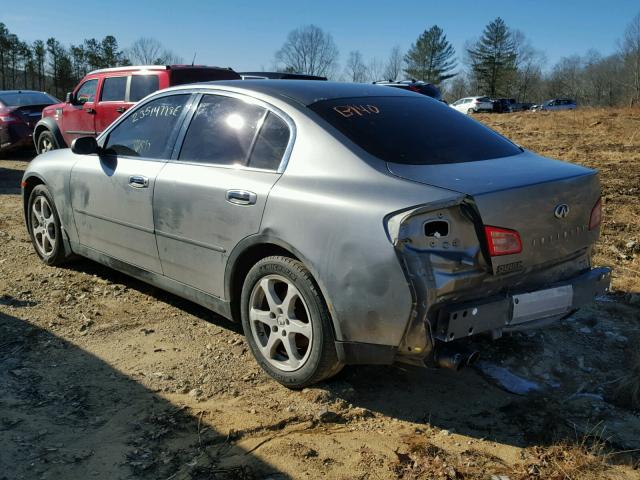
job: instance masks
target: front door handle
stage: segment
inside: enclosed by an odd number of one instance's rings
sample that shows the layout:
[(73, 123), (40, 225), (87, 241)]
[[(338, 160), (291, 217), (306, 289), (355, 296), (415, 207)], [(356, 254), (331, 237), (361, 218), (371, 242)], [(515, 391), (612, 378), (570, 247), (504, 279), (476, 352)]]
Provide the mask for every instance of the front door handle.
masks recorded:
[(130, 176), (129, 179), (129, 186), (133, 187), (134, 188), (147, 188), (149, 185), (149, 181), (147, 177), (141, 176), (137, 175), (139, 176)]
[(253, 192), (248, 191), (244, 190), (228, 190), (226, 193), (226, 200), (231, 203), (238, 205), (252, 205), (256, 203), (257, 199), (257, 195)]
[(89, 107), (85, 109), (85, 112), (89, 114), (95, 114), (95, 109), (94, 109), (90, 107)]

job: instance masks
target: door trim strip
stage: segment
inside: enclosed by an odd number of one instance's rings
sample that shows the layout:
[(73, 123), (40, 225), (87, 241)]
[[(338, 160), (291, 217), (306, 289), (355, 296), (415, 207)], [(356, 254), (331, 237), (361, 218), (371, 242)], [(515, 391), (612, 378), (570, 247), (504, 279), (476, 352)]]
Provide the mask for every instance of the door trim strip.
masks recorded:
[(226, 253), (226, 249), (218, 246), (206, 243), (169, 233), (156, 230), (156, 235), (179, 241), (180, 241), (204, 248), (222, 253)]
[(123, 226), (141, 231), (152, 234), (154, 233), (154, 229), (151, 229), (126, 222), (121, 221), (113, 218), (91, 213), (81, 209), (74, 209), (75, 212), (91, 217), (110, 222)]

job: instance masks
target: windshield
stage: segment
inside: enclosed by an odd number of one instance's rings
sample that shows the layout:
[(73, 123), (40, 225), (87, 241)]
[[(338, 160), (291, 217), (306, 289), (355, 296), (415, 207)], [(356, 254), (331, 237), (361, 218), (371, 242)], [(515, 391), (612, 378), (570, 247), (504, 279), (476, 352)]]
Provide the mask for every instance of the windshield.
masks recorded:
[(20, 106), (43, 105), (49, 105), (59, 103), (59, 100), (43, 92), (4, 92), (0, 94), (0, 102), (6, 106)]
[(335, 99), (316, 102), (309, 107), (361, 148), (384, 161), (395, 163), (422, 165), (457, 163), (492, 159), (520, 154), (522, 150), (500, 135), (476, 121), (439, 102), (424, 96), (394, 96), (390, 97), (364, 97)]

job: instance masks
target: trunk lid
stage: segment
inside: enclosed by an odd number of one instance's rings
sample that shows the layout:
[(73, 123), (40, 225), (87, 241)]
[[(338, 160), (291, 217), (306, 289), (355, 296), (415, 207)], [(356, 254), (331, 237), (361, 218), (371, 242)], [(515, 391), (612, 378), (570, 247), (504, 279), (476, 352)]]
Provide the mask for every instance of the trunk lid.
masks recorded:
[[(597, 240), (598, 229), (588, 230), (591, 212), (600, 195), (600, 188), (597, 171), (568, 163), (541, 157), (530, 152), (525, 152), (518, 155), (482, 161), (433, 165), (412, 165), (388, 163), (388, 169), (392, 174), (410, 180), (456, 191), (470, 196), (478, 209), (482, 224), (518, 231), (522, 241), (522, 253), (490, 257), (494, 273), (507, 273), (554, 264), (583, 252)], [(556, 218), (555, 211), (558, 205), (568, 205), (568, 214), (564, 217)]]
[(37, 122), (41, 119), (42, 115), (42, 111), (47, 105), (31, 105), (27, 106), (21, 106), (17, 107), (13, 110), (13, 114), (18, 117), (24, 122), (31, 127), (34, 127)]

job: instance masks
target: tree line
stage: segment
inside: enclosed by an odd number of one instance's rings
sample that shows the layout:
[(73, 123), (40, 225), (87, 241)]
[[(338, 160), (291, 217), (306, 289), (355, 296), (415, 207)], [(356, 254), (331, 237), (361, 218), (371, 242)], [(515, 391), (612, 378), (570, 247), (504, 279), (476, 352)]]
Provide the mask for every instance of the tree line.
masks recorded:
[(511, 98), (521, 101), (540, 101), (547, 98), (570, 97), (582, 104), (598, 106), (633, 105), (640, 103), (640, 13), (638, 13), (624, 30), (616, 52), (605, 56), (593, 49), (583, 56), (576, 55), (562, 58), (547, 70), (544, 52), (536, 49), (521, 31), (510, 27), (499, 17), (490, 22), (484, 29), (479, 38), (468, 41), (460, 55), (448, 40), (442, 28), (434, 25), (422, 32), (405, 53), (399, 46), (393, 47), (386, 59), (373, 58), (367, 61), (359, 50), (349, 52), (342, 71), (338, 63), (339, 51), (331, 35), (315, 25), (304, 26), (290, 32), (283, 46), (275, 53), (275, 64), (280, 70), (326, 76), (344, 81), (361, 82), (385, 80), (415, 79), (438, 85), (450, 101), (467, 96), (478, 95)]
[[(570, 97), (586, 105), (608, 106), (640, 103), (640, 13), (638, 13), (622, 32), (617, 51), (606, 56), (593, 49), (583, 56), (576, 55), (562, 58), (548, 69), (544, 53), (535, 48), (522, 32), (509, 26), (499, 17), (486, 26), (479, 37), (466, 43), (462, 52), (456, 52), (442, 28), (436, 25), (424, 30), (404, 53), (400, 46), (393, 47), (386, 58), (375, 57), (367, 60), (359, 50), (349, 51), (342, 69), (339, 64), (340, 51), (331, 34), (314, 25), (300, 27), (290, 32), (281, 48), (275, 53), (274, 68), (283, 71), (325, 76), (337, 80), (356, 82), (383, 80), (415, 79), (438, 85), (450, 101), (473, 95), (513, 98), (519, 101), (539, 101), (546, 98)], [(61, 98), (87, 73), (93, 69), (135, 64), (160, 64), (183, 63), (182, 59), (153, 38), (139, 38), (128, 49), (121, 49), (115, 37), (109, 34), (102, 39), (89, 38), (76, 45), (64, 46), (54, 38), (29, 42), (22, 41), (0, 21), (0, 89), (44, 89)]]
[(31, 42), (22, 41), (7, 28), (5, 24), (0, 22), (0, 89), (28, 89), (46, 91), (62, 99), (90, 70), (136, 64), (154, 64), (181, 63), (182, 59), (169, 50), (164, 48), (157, 40), (143, 37), (137, 40), (126, 50), (121, 50), (115, 37), (109, 34), (101, 40), (93, 38), (85, 39), (81, 44), (65, 46), (53, 37), (46, 40), (38, 40)]

